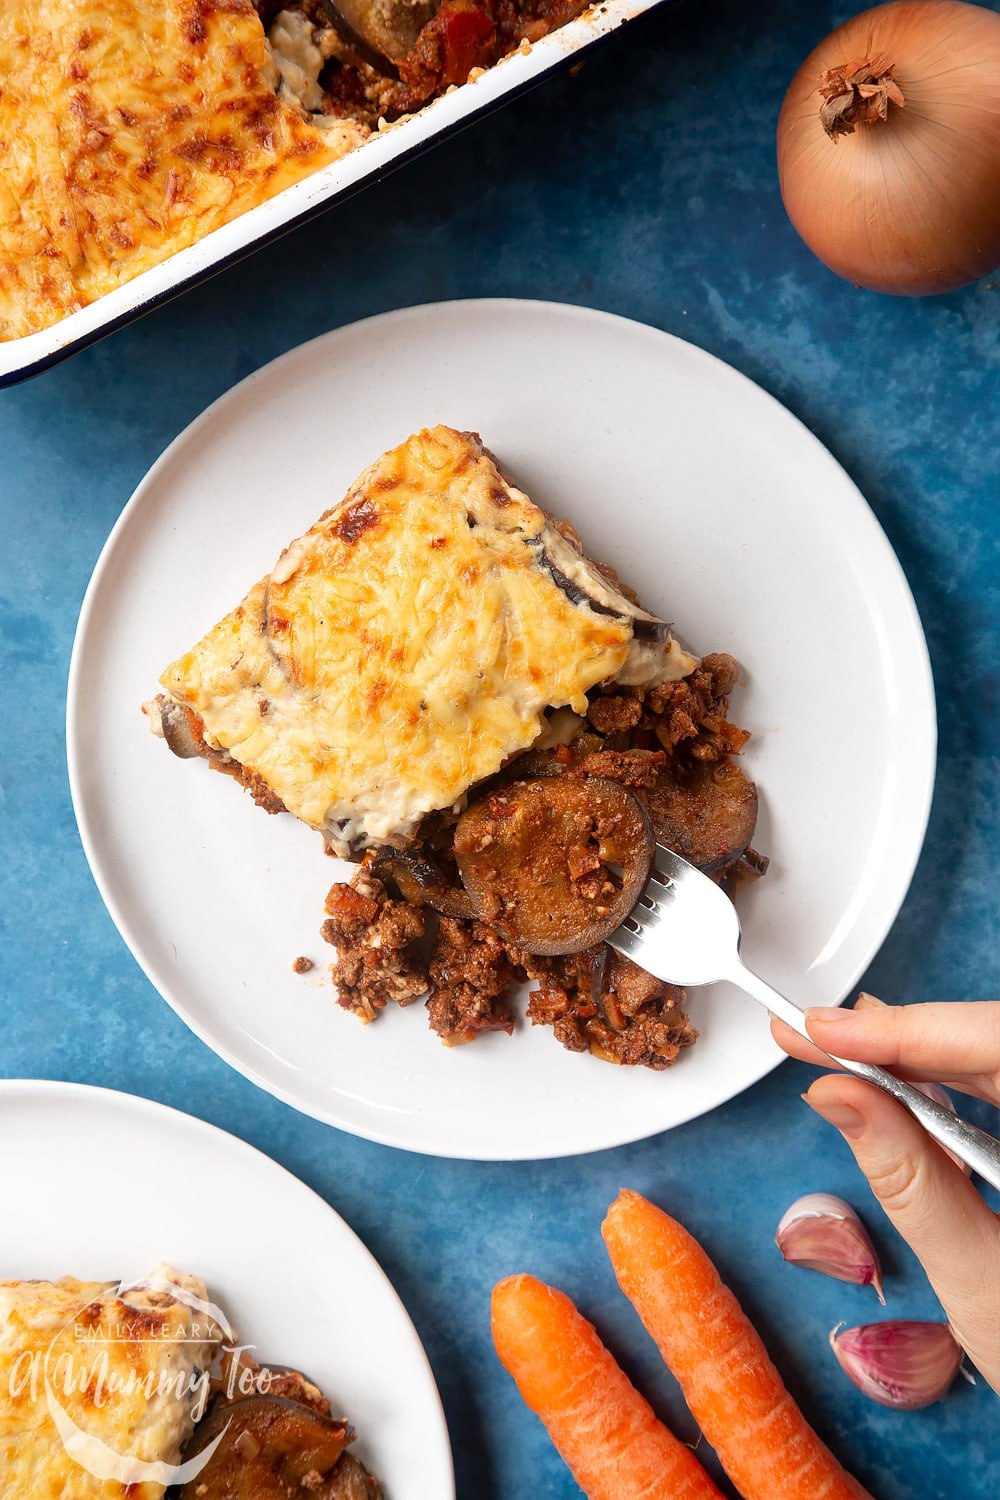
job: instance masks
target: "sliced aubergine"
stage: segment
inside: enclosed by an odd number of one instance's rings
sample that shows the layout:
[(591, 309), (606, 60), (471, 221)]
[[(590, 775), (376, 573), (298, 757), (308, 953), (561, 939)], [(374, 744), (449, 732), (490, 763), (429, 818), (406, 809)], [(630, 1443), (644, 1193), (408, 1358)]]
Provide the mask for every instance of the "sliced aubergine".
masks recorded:
[(658, 775), (655, 784), (640, 794), (648, 809), (657, 840), (707, 873), (715, 873), (739, 860), (752, 840), (757, 818), (758, 802), (756, 787), (732, 761), (709, 763), (693, 761), (683, 766), (670, 766)]
[(390, 77), (398, 76), (396, 65), (414, 46), (422, 28), (438, 9), (438, 0), (320, 0), (327, 19), (348, 45), (357, 53), (361, 60)]
[(455, 830), (454, 851), (461, 876), (479, 917), (528, 954), (547, 955), (577, 953), (604, 941), (634, 906), (648, 877), (653, 850), (650, 820), (638, 799), (620, 784), (609, 779), (564, 777), (516, 783), (489, 795), (466, 809)]
[(470, 919), (476, 915), (473, 903), (467, 891), (449, 883), (443, 871), (426, 853), (418, 854), (386, 846), (375, 852), (371, 871), (380, 879), (391, 881), (409, 904), (427, 906), (445, 916), (461, 919)]
[(636, 638), (663, 642), (669, 635), (671, 627), (668, 623), (644, 610), (613, 584), (606, 575), (552, 524), (544, 526), (538, 541), (545, 568), (574, 603), (587, 602), (596, 612), (631, 620)]
[(294, 1367), (272, 1363), (263, 1364), (251, 1358), (246, 1350), (233, 1349), (223, 1356), (221, 1380), (227, 1390), (233, 1392), (229, 1400), (246, 1399), (253, 1395), (264, 1395), (282, 1398), (313, 1410), (325, 1417), (332, 1415), (330, 1405), (319, 1387), (303, 1372)]
[(192, 758), (206, 755), (205, 743), (198, 731), (200, 721), (193, 711), (185, 706), (174, 702), (161, 694), (156, 701), (160, 717), (160, 726), (163, 737), (172, 753), (179, 758)]
[(684, 650), (672, 635), (670, 624), (640, 607), (549, 521), (533, 542), (543, 567), (572, 602), (587, 605), (596, 612), (629, 621), (633, 638), (628, 658), (617, 677), (623, 685), (645, 686), (655, 681), (682, 679), (698, 666), (698, 659)]
[[(351, 1453), (345, 1453), (323, 1486), (313, 1494), (318, 1494), (321, 1500), (383, 1500), (383, 1492), (379, 1483)], [(307, 1489), (305, 1495), (312, 1499)]]
[(216, 1400), (198, 1427), (184, 1455), (186, 1463), (217, 1439), (219, 1443), (205, 1467), (178, 1491), (178, 1500), (287, 1500), (288, 1494), (307, 1494), (331, 1497), (343, 1492), (330, 1487), (353, 1434), (348, 1425), (281, 1397), (260, 1395), (234, 1401)]
[(770, 860), (749, 846), (736, 863), (726, 868), (720, 883), (732, 901), (748, 886), (753, 884), (766, 873)]

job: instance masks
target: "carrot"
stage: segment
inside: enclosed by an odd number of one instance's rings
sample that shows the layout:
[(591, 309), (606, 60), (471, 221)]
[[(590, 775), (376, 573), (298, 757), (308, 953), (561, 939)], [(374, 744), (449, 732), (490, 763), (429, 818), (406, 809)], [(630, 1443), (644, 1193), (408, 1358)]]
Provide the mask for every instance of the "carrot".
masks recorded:
[(514, 1379), (526, 1404), (541, 1418), (551, 1438), (588, 1500), (721, 1500), (720, 1493), (691, 1452), (656, 1417), (645, 1399), (635, 1390), (597, 1334), (565, 1294), (523, 1273), (504, 1279), (495, 1287), (492, 1298), (492, 1333), (499, 1358)]
[(813, 1431), (786, 1390), (757, 1333), (703, 1249), (680, 1224), (638, 1194), (624, 1189), (608, 1212), (602, 1230), (616, 1276), (681, 1387), (691, 1411), (744, 1500), (871, 1500), (866, 1491), (845, 1471)]

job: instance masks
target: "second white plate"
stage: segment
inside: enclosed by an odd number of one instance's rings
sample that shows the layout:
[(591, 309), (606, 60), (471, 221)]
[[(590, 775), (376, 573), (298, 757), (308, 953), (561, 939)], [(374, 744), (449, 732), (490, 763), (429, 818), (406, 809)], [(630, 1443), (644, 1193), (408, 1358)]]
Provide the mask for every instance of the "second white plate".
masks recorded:
[[(229, 779), (175, 758), (150, 735), (140, 709), (165, 665), (210, 627), (381, 451), (435, 421), (477, 430), (538, 503), (575, 523), (592, 555), (609, 560), (695, 651), (731, 650), (748, 679), (734, 696), (732, 718), (754, 731), (745, 760), (762, 793), (756, 844), (773, 866), (741, 903), (747, 960), (799, 1003), (839, 1003), (868, 964), (900, 908), (922, 843), (933, 782), (936, 719), (926, 646), (908, 587), (886, 538), (854, 485), (818, 441), (773, 399), (725, 364), (670, 336), (599, 312), (542, 303), (481, 301), (412, 308), (341, 329), (294, 350), (231, 390), (173, 443), (140, 485), (107, 543), (84, 603), (71, 672), (68, 717), (69, 770), (81, 835), (99, 887), (127, 944), (160, 992), (205, 1042), (257, 1083), (306, 1112), (358, 1134), (417, 1151), (486, 1159), (557, 1156), (617, 1145), (687, 1121), (747, 1088), (780, 1060), (758, 1007), (722, 986), (689, 997), (703, 1039), (667, 1074), (617, 1068), (561, 1050), (547, 1029), (525, 1027), (448, 1052), (429, 1030), (419, 1005), (364, 1027), (334, 1004), (318, 932), (326, 888), (350, 872), (324, 856), (317, 836), (288, 817), (266, 818)], [(291, 972), (298, 954), (317, 961), (311, 976)]]
[(0, 1138), (12, 1144), (0, 1154), (0, 1199), (7, 1209), (0, 1222), (0, 1279), (60, 1278), (135, 1281), (162, 1262), (199, 1277), (257, 1359), (300, 1367), (346, 1413), (359, 1434), (355, 1452), (383, 1481), (389, 1500), (454, 1500), (454, 1483), (449, 1439), (435, 1381), (415, 1330), (386, 1276), (354, 1233), (324, 1201), (284, 1169), (251, 1147), (202, 1121), (134, 1096), (54, 1081), (0, 1081)]

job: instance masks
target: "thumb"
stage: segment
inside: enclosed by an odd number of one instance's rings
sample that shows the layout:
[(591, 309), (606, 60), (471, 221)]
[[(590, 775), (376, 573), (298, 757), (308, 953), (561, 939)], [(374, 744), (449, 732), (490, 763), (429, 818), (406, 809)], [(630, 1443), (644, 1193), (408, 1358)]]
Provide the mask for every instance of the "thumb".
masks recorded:
[(1000, 1389), (1000, 1299), (995, 1294), (1000, 1281), (1000, 1221), (964, 1174), (900, 1104), (879, 1090), (849, 1075), (837, 1074), (816, 1079), (804, 1097), (808, 1105), (841, 1132), (886, 1214), (919, 1258), (959, 1341), (990, 1384)]

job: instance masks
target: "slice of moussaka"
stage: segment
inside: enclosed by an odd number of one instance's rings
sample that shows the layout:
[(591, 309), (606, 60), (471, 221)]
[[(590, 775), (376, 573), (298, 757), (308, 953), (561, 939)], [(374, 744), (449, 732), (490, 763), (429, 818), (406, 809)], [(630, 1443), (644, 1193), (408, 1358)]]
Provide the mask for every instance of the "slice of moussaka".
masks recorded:
[(685, 678), (699, 665), (672, 637), (669, 626), (634, 603), (610, 572), (587, 560), (572, 529), (558, 524), (511, 483), (477, 436), (441, 426), (420, 432), (374, 462), (340, 501), (288, 547), (231, 612), (162, 674), (163, 694), (146, 707), (155, 728), (178, 755), (203, 755), (238, 777), (267, 811), (287, 810), (322, 833), (334, 852), (357, 859), (365, 849), (411, 844), (427, 815), (460, 813), (470, 789), (558, 731), (558, 710), (580, 719), (595, 687), (613, 684), (636, 691)]
[(337, 950), (331, 968), (339, 1005), (372, 1022), (388, 1004), (424, 1000), (431, 1027), (448, 1047), (515, 1028), (514, 988), (535, 980), (526, 1015), (567, 1048), (619, 1064), (667, 1069), (698, 1036), (684, 1010), (684, 992), (640, 970), (605, 942), (647, 880), (654, 840), (680, 853), (732, 893), (764, 872), (768, 861), (750, 847), (757, 819), (757, 788), (734, 761), (749, 736), (727, 719), (740, 668), (727, 652), (691, 657), (609, 568), (588, 559), (572, 526), (550, 515), (517, 489), (476, 435), (441, 426), (421, 432), (377, 460), (334, 507), (285, 551), (236, 608), (162, 674), (163, 693), (145, 707), (155, 729), (179, 757), (201, 756), (238, 779), (271, 813), (286, 809), (322, 833), (330, 850), (359, 863), (352, 879), (329, 890), (322, 936)]
[(0, 1281), (0, 1495), (9, 1500), (160, 1500), (177, 1475), (183, 1451), (208, 1400), (207, 1373), (223, 1334), (208, 1304), (203, 1282), (162, 1268), (139, 1287), (64, 1278), (58, 1281)]

